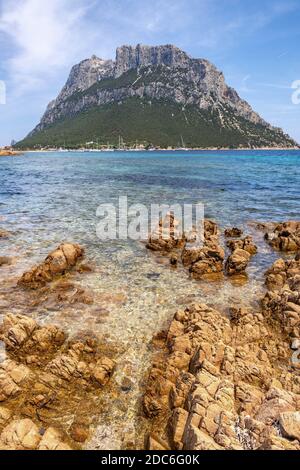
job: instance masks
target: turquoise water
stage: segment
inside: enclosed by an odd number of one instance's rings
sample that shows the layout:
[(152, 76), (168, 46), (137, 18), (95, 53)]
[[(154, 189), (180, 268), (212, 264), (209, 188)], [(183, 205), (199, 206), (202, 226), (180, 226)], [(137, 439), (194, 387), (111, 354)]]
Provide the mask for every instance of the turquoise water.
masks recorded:
[[(0, 239), (0, 256), (13, 256), (14, 265), (0, 268), (0, 318), (8, 312), (26, 313), (45, 323), (56, 323), (72, 334), (84, 328), (93, 330), (110, 342), (120, 345), (117, 370), (114, 379), (120, 387), (125, 376), (132, 381), (132, 391), (120, 395), (120, 399), (107, 395), (107, 415), (99, 417), (99, 425), (95, 427), (94, 436), (86, 446), (91, 448), (116, 449), (126, 446), (126, 440), (135, 436), (137, 447), (142, 446), (142, 431), (143, 421), (138, 413), (143, 381), (151, 362), (150, 341), (154, 334), (166, 326), (178, 307), (192, 301), (206, 302), (225, 312), (231, 304), (249, 304), (257, 306), (264, 290), (263, 273), (277, 256), (263, 240), (263, 233), (254, 229), (251, 221), (280, 221), (300, 218), (300, 151), (209, 151), (199, 152), (29, 153), (21, 157), (0, 158), (0, 228), (12, 232), (10, 239)], [(184, 270), (173, 270), (146, 250), (143, 244), (129, 240), (101, 241), (96, 237), (96, 210), (100, 203), (118, 203), (118, 196), (128, 196), (128, 202), (145, 204), (204, 203), (206, 216), (215, 219), (221, 227), (237, 225), (253, 236), (259, 248), (259, 254), (253, 258), (248, 269), (249, 281), (238, 287), (228, 279), (216, 284), (210, 284), (192, 281)], [(15, 285), (20, 273), (42, 259), (62, 241), (78, 242), (86, 248), (86, 257), (96, 265), (94, 273), (75, 277), (77, 283), (92, 292), (95, 300), (93, 305), (28, 307)]]
[[(20, 158), (1, 158), (0, 171), (0, 212), (6, 219), (6, 226), (14, 231), (18, 230), (24, 234), (24, 243), (36, 243), (46, 235), (49, 242), (71, 237), (79, 242), (100, 245), (95, 235), (96, 211), (98, 204), (110, 202), (116, 203), (119, 195), (128, 195), (129, 202), (152, 203), (195, 203), (200, 201), (205, 204), (206, 216), (214, 218), (222, 225), (235, 225), (251, 220), (281, 220), (298, 217), (300, 212), (299, 184), (300, 180), (300, 151), (259, 151), (237, 152), (223, 151), (221, 152), (181, 152), (83, 153), (58, 153), (44, 154), (32, 153)], [(52, 232), (49, 239), (49, 227)]]

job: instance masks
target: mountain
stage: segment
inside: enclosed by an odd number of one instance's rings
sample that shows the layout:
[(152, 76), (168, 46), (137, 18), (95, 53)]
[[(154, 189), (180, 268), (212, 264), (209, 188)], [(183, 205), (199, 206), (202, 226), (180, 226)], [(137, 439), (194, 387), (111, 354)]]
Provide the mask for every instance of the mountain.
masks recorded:
[(165, 147), (171, 146), (208, 147), (291, 147), (298, 145), (280, 129), (273, 127), (262, 119), (251, 107), (248, 103), (240, 98), (237, 92), (226, 84), (223, 73), (207, 60), (190, 58), (185, 52), (172, 45), (158, 46), (153, 47), (138, 45), (136, 47), (124, 46), (117, 49), (115, 61), (101, 59), (94, 56), (74, 66), (65, 85), (57, 98), (49, 104), (45, 113), (37, 127), (22, 141), (16, 145), (20, 148), (30, 148), (44, 146), (58, 146), (81, 147), (90, 141), (106, 144), (118, 145), (121, 137), (128, 145), (136, 143)]

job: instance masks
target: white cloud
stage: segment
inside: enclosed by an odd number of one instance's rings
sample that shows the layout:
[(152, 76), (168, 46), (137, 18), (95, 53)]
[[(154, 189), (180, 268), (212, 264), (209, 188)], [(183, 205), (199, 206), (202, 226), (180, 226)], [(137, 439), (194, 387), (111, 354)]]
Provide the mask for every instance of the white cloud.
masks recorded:
[(74, 0), (53, 0), (46, 2), (39, 0), (6, 0), (1, 12), (0, 21), (0, 32), (5, 33), (11, 41), (14, 52), (7, 62), (7, 67), (13, 81), (18, 87), (19, 93), (37, 86), (46, 78), (44, 74), (51, 74), (52, 70), (63, 65), (73, 57), (74, 52), (81, 42), (76, 42), (77, 34), (76, 30), (86, 12), (85, 2)]

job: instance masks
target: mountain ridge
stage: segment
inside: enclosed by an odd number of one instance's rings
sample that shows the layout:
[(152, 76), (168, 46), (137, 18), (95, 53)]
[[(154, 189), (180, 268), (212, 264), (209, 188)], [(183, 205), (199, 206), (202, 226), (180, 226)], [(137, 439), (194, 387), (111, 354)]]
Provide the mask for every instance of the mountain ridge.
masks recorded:
[[(237, 131), (241, 134), (240, 142), (234, 137), (234, 144), (238, 146), (281, 146), (290, 147), (298, 145), (279, 128), (273, 127), (260, 117), (245, 100), (241, 98), (235, 90), (226, 84), (223, 73), (207, 60), (192, 58), (174, 45), (154, 46), (146, 46), (139, 44), (135, 46), (125, 45), (117, 48), (115, 61), (102, 59), (95, 56), (84, 60), (72, 67), (68, 80), (56, 99), (50, 102), (40, 122), (27, 138), (17, 145), (22, 146), (30, 145), (32, 138), (37, 146), (39, 133), (44, 132), (41, 144), (45, 144), (45, 131), (62, 122), (88, 112), (95, 107), (101, 107), (118, 103), (120, 107), (131, 98), (156, 102), (161, 100), (181, 106), (183, 114), (187, 106), (193, 106), (196, 112), (210, 111), (214, 117), (219, 115), (219, 120), (211, 130), (212, 134), (225, 126), (232, 131), (235, 136)], [(197, 126), (193, 130), (195, 137), (193, 141), (196, 146), (201, 146), (201, 121), (197, 119)], [(248, 141), (245, 137), (245, 120), (257, 127), (257, 137), (253, 129)], [(159, 140), (159, 129), (149, 136), (151, 144), (156, 145)], [(229, 133), (221, 146), (233, 145)], [(100, 129), (96, 138), (102, 140), (103, 136)], [(145, 140), (142, 135), (136, 135), (136, 140)], [(213, 134), (211, 140), (207, 141), (209, 145), (214, 146)], [(114, 122), (110, 122), (113, 135)], [(170, 145), (174, 145), (174, 141), (170, 139)], [(111, 137), (107, 132), (105, 138)], [(122, 125), (119, 131), (123, 132)]]

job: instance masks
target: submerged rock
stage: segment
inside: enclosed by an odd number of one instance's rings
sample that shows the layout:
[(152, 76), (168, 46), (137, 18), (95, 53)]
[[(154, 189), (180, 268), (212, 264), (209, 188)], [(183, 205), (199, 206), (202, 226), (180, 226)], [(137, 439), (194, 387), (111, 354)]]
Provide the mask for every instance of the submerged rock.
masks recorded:
[(11, 265), (13, 262), (13, 258), (4, 256), (0, 256), (0, 267), (3, 266), (7, 265)]
[(71, 450), (70, 446), (63, 442), (62, 437), (56, 429), (49, 427), (43, 435), (37, 425), (30, 419), (13, 420), (9, 425), (4, 428), (0, 435), (0, 450)]
[(7, 231), (3, 229), (0, 229), (0, 239), (6, 239), (10, 237), (10, 232)]
[[(10, 314), (6, 316), (0, 330), (0, 339), (6, 344), (8, 359), (0, 364), (0, 448), (51, 450), (69, 448), (63, 435), (78, 443), (83, 441), (83, 436), (89, 433), (90, 416), (101, 401), (101, 391), (111, 378), (115, 367), (115, 361), (103, 353), (99, 341), (89, 333), (84, 333), (71, 341), (67, 341), (65, 333), (54, 325), (41, 326), (34, 320), (26, 316)], [(69, 416), (73, 417), (74, 423), (81, 422), (81, 428), (68, 425)], [(63, 434), (50, 426), (54, 420), (62, 428)], [(45, 433), (40, 434), (36, 427), (42, 425), (48, 427)], [(19, 419), (24, 415), (30, 419), (26, 421)], [(81, 429), (85, 429), (85, 434)]]
[(232, 227), (234, 228), (226, 229), (224, 233), (226, 238), (238, 238), (242, 236), (244, 231), (236, 227)]
[(64, 243), (48, 255), (44, 262), (33, 268), (28, 272), (24, 273), (18, 283), (20, 286), (32, 289), (36, 289), (44, 286), (60, 275), (62, 275), (75, 266), (77, 262), (84, 255), (84, 250), (79, 245)]
[[(231, 249), (232, 253), (224, 267), (225, 251), (220, 242), (220, 232), (217, 224), (213, 221), (207, 219), (204, 221), (203, 234), (195, 230), (188, 235), (184, 235), (180, 240), (180, 243), (171, 236), (168, 241), (160, 239), (163, 223), (159, 227), (155, 239), (150, 238), (147, 248), (161, 252), (169, 257), (171, 266), (178, 266), (180, 259), (184, 268), (188, 270), (192, 278), (199, 280), (219, 280), (223, 278), (224, 271), (231, 276), (240, 274), (244, 274), (251, 257), (257, 253), (257, 247), (253, 242), (252, 237), (248, 236), (243, 239), (235, 239), (227, 241), (227, 246)], [(225, 235), (229, 237), (242, 235), (243, 231), (237, 228), (226, 229)], [(175, 234), (176, 222), (174, 218), (167, 218), (167, 224), (172, 226)]]

